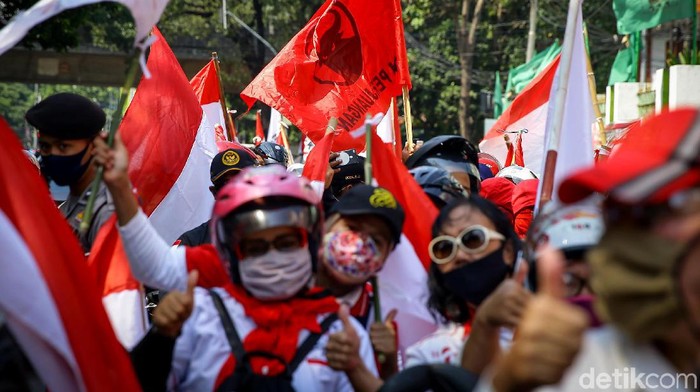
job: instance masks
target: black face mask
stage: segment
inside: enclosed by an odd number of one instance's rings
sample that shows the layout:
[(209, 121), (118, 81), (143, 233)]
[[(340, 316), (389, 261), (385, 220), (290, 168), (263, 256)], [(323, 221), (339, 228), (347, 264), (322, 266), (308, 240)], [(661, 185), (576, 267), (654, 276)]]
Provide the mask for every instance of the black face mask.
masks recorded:
[(443, 282), (449, 291), (473, 305), (477, 306), (496, 289), (501, 282), (506, 279), (510, 271), (510, 267), (503, 261), (503, 248), (501, 248), (480, 259), (467, 264), (442, 275)]
[(85, 163), (81, 165), (81, 162), (87, 151), (89, 144), (82, 151), (76, 154), (68, 156), (62, 156), (52, 155), (42, 156), (41, 163), (41, 171), (55, 182), (58, 186), (66, 186), (77, 182), (86, 171), (92, 158)]

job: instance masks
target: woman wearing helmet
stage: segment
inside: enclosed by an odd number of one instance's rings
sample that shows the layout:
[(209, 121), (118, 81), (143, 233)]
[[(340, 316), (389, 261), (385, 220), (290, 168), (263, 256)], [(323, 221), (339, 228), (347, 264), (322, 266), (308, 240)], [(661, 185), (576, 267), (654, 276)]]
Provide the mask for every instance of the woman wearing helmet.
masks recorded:
[[(173, 251), (154, 231), (136, 204), (127, 175), (128, 159), (124, 148), (117, 137), (114, 150), (98, 149), (96, 160), (105, 166), (105, 180), (114, 198), (118, 220), (123, 232), (139, 232), (139, 237), (128, 236), (122, 239), (128, 256), (152, 252), (176, 259), (182, 267), (213, 259), (219, 260), (220, 270), (229, 276), (227, 284), (208, 291), (198, 287), (193, 290), (194, 307), (189, 309), (176, 300), (186, 294), (176, 293), (164, 298), (154, 317), (157, 329), (174, 340), (162, 345), (157, 355), (151, 353), (149, 359), (161, 363), (150, 368), (161, 369), (161, 376), (147, 375), (167, 382), (170, 389), (201, 391), (212, 390), (301, 390), (306, 391), (353, 390), (351, 383), (368, 373), (377, 374), (369, 339), (360, 324), (350, 319), (337, 320), (338, 304), (334, 297), (311, 284), (323, 220), (318, 198), (306, 180), (298, 178), (278, 166), (246, 169), (221, 190), (214, 208), (211, 227), (213, 244)], [(345, 373), (329, 368), (324, 348), (331, 335), (345, 332), (349, 324), (353, 326), (359, 341), (360, 364)], [(146, 252), (139, 248), (153, 248)]]

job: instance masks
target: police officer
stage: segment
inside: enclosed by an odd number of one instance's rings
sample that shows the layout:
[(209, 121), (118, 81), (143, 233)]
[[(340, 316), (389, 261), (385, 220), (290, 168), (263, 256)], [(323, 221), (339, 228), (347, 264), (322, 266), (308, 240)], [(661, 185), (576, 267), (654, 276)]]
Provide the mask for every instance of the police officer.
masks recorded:
[[(231, 148), (218, 153), (213, 159), (210, 168), (210, 177), (212, 184), (209, 188), (215, 198), (218, 192), (229, 180), (237, 175), (242, 169), (256, 165), (256, 161), (251, 152), (247, 150), (239, 148)], [(179, 237), (176, 244), (180, 245), (195, 246), (211, 243), (209, 224), (209, 220), (199, 226), (186, 232)]]
[(478, 157), (477, 149), (466, 139), (460, 136), (454, 135), (441, 135), (433, 138), (427, 141), (406, 160), (405, 164), (408, 169), (412, 169), (421, 166), (432, 166), (441, 168), (447, 170), (469, 193), (478, 193), (480, 186), (480, 174), (478, 168)]
[(93, 140), (103, 128), (106, 118), (104, 111), (96, 104), (87, 98), (71, 93), (59, 93), (45, 99), (32, 107), (26, 114), (26, 120), (39, 131), (38, 141), (41, 155), (41, 170), (44, 175), (54, 181), (57, 185), (69, 187), (70, 191), (67, 200), (58, 207), (76, 234), (85, 252), (89, 251), (101, 226), (109, 217), (113, 211), (112, 201), (106, 187), (101, 182), (90, 222), (90, 229), (84, 233), (80, 233), (79, 228), (84, 216), (84, 212), (90, 193), (91, 184), (97, 173), (92, 158)]

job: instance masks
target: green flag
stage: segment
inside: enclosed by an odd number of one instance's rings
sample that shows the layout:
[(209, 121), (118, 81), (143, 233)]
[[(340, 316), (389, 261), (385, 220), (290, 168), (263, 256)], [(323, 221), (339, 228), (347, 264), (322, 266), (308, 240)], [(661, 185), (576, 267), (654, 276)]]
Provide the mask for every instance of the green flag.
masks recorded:
[(533, 56), (530, 62), (521, 65), (509, 71), (504, 100), (506, 106), (528, 85), (530, 81), (536, 77), (539, 73), (551, 63), (561, 51), (561, 47), (557, 40), (549, 47)]
[(696, 0), (613, 0), (613, 9), (617, 19), (617, 29), (619, 34), (628, 34), (648, 29), (672, 20), (692, 17), (696, 9)]
[(494, 118), (499, 118), (503, 111), (503, 104), (502, 89), (500, 77), (500, 74), (497, 70), (495, 73), (495, 80), (493, 100), (494, 114)]
[(636, 82), (638, 77), (639, 45), (641, 41), (641, 32), (637, 32), (629, 35), (629, 43), (628, 47), (619, 50), (612, 67), (609, 78), (608, 85), (611, 86), (618, 82)]

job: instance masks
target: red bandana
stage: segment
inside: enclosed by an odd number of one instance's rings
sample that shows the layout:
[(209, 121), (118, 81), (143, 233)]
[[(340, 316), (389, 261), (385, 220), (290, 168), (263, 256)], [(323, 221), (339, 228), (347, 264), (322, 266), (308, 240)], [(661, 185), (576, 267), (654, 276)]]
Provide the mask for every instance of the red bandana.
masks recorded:
[[(338, 311), (339, 306), (335, 298), (329, 294), (325, 296), (322, 288), (313, 288), (309, 290), (301, 297), (295, 297), (284, 301), (266, 302), (252, 297), (241, 287), (234, 285), (227, 285), (226, 289), (232, 297), (238, 301), (243, 307), (247, 316), (253, 320), (256, 326), (243, 340), (243, 345), (246, 352), (259, 351), (273, 354), (281, 358), (288, 364), (293, 358), (297, 350), (299, 334), (301, 330), (307, 330), (311, 332), (321, 332), (317, 316)], [(252, 370), (257, 374), (263, 374), (273, 376), (284, 372), (284, 367), (279, 361), (258, 356), (252, 356), (251, 361)], [(263, 367), (267, 367), (267, 373), (262, 372)]]

